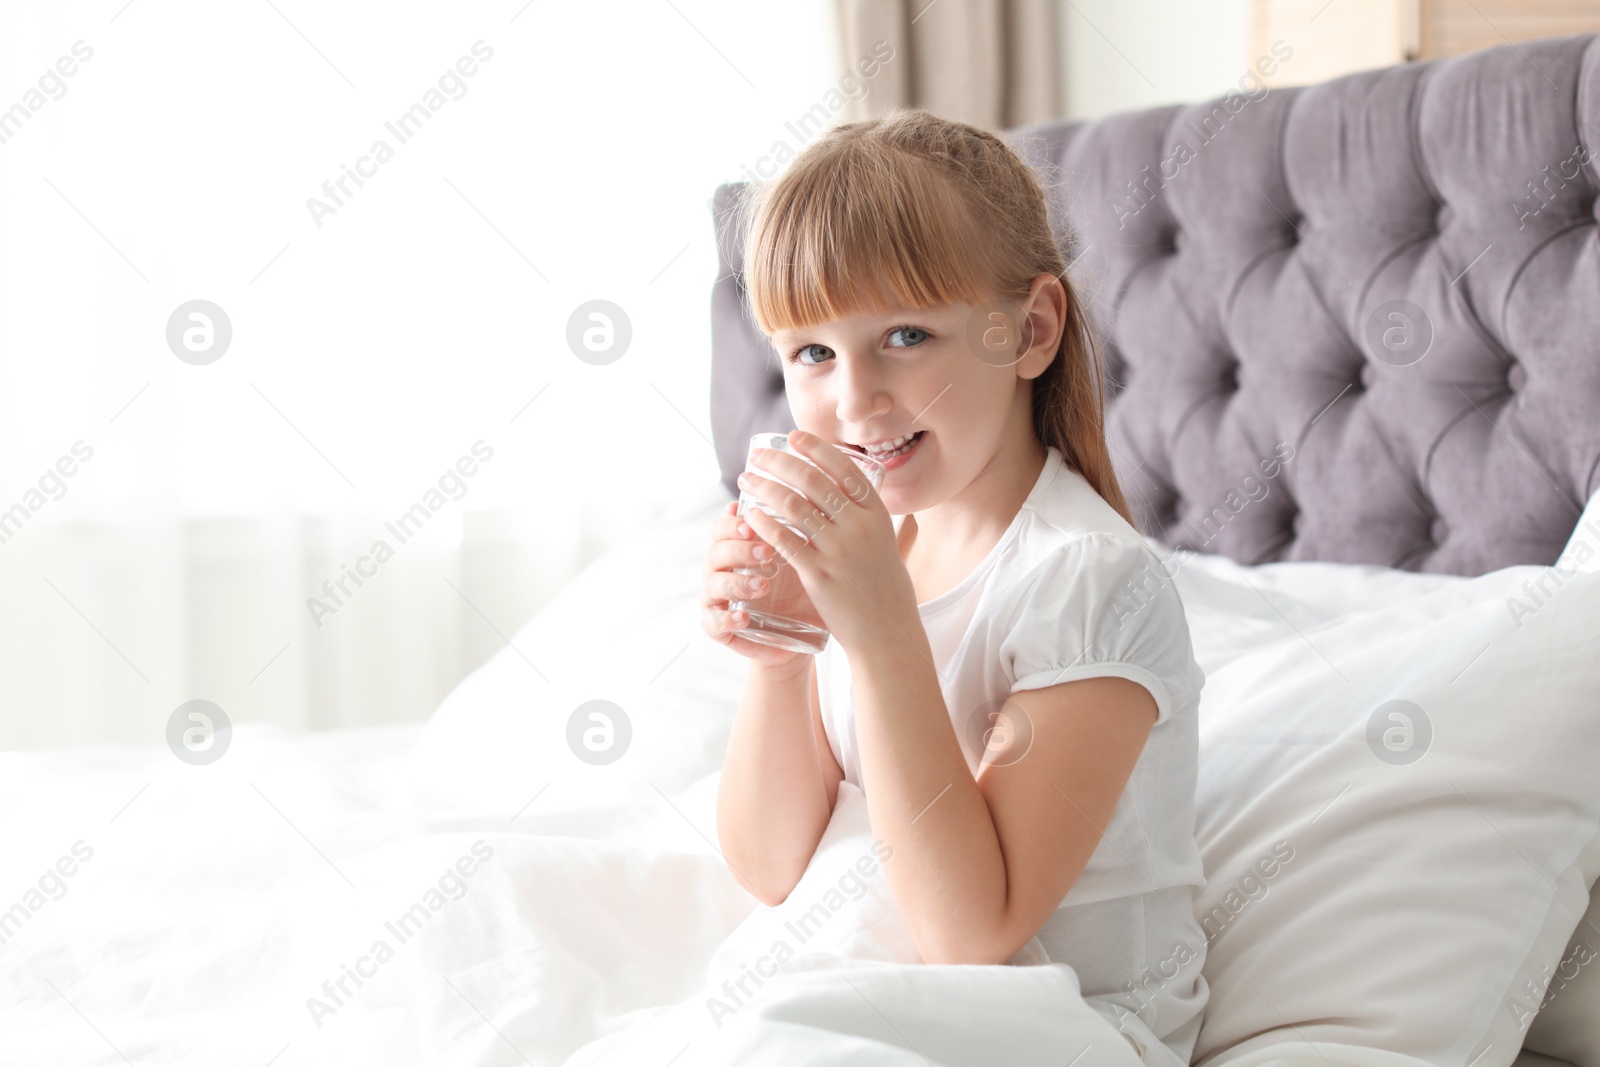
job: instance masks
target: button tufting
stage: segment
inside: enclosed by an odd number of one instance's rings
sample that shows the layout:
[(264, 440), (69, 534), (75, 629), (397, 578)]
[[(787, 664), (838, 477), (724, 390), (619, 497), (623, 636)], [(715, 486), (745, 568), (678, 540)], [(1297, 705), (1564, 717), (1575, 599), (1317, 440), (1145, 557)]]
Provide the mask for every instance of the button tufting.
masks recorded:
[(1239, 388), (1239, 378), (1240, 364), (1236, 359), (1224, 366), (1221, 372), (1221, 383), (1224, 390), (1231, 392), (1237, 392)]
[(1442, 543), (1448, 535), (1448, 528), (1445, 522), (1440, 517), (1435, 517), (1430, 526), (1429, 536), (1432, 543), (1436, 545)]
[(1519, 392), (1524, 388), (1526, 380), (1526, 373), (1522, 363), (1513, 361), (1510, 366), (1507, 373), (1507, 386), (1513, 392)]
[(1363, 363), (1360, 369), (1357, 382), (1357, 387), (1362, 390), (1367, 390), (1371, 388), (1377, 376), (1377, 372), (1371, 363)]

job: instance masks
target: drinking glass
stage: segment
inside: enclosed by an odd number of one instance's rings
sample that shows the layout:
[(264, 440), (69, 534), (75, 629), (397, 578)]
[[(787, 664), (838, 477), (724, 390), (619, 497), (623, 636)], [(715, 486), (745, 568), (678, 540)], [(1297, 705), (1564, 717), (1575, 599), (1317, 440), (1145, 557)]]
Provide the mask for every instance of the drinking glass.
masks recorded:
[[(745, 576), (759, 575), (767, 579), (767, 587), (761, 596), (747, 600), (729, 600), (729, 611), (746, 611), (749, 618), (748, 626), (736, 632), (742, 637), (775, 647), (807, 654), (821, 653), (828, 643), (829, 633), (815, 624), (754, 606), (762, 603), (781, 604), (804, 589), (791, 564), (775, 556), (761, 568), (736, 567), (733, 572)], [(808, 462), (812, 462), (794, 449), (785, 433), (757, 433), (751, 438), (747, 459), (746, 470), (756, 469), (753, 452), (760, 447), (787, 453)], [(770, 505), (757, 500), (746, 490), (741, 490), (737, 513), (742, 515), (752, 506), (770, 515), (808, 543), (807, 533), (776, 513)], [(881, 461), (843, 449), (875, 490), (881, 487), (885, 469)], [(761, 475), (797, 491), (802, 491), (763, 469)], [(853, 499), (861, 496), (862, 486), (846, 484), (845, 489)]]

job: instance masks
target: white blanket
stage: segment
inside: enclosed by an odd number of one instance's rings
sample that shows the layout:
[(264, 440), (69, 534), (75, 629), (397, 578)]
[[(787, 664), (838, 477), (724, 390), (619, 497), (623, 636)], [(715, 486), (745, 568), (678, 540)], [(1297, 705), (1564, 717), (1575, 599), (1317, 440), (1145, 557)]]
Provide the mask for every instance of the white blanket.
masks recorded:
[[(609, 837), (584, 837), (595, 812), (543, 822), (540, 834), (518, 833), (505, 815), (448, 815), (409, 808), (399, 776), (413, 731), (375, 729), (306, 740), (244, 727), (227, 759), (201, 773), (156, 750), (0, 756), (7, 795), (0, 816), (7, 842), (0, 904), (21, 903), (56, 856), (80, 840), (93, 852), (0, 947), (0, 1064), (405, 1064), (544, 1065), (735, 1064), (1138, 1065), (1139, 1058), (1105, 1018), (1084, 1004), (1073, 971), (1063, 964), (972, 967), (921, 965), (877, 859), (860, 792), (847, 784), (817, 857), (785, 905), (766, 909), (740, 890), (705, 836), (713, 826), (716, 772), (680, 792), (608, 814)], [(1416, 1067), (1416, 1061), (1324, 1046), (1276, 1049), (1244, 1063)]]
[[(924, 966), (886, 886), (859, 789), (844, 783), (832, 822), (804, 878), (781, 907), (753, 906), (714, 853), (694, 855), (570, 840), (502, 839), (497, 846), (497, 890), (467, 899), (426, 931), (429, 964), (450, 978), (425, 1005), (425, 1039), (438, 1059), (466, 1054), (473, 1063), (603, 1065), (918, 1063), (1138, 1067), (1140, 1059), (1122, 1036), (1082, 1000), (1075, 973), (1065, 966)], [(484, 1027), (485, 1005), (493, 1005), (506, 1024)]]
[[(1135, 1065), (1139, 1061), (1106, 1022), (1084, 1005), (1068, 967), (923, 967), (917, 956), (879, 870), (863, 880), (857, 860), (872, 853), (862, 794), (847, 785), (823, 846), (789, 903), (768, 910), (738, 887), (710, 843), (717, 773), (658, 801), (544, 820), (539, 834), (520, 833), (506, 816), (444, 814), (410, 808), (401, 774), (415, 730), (375, 730), (304, 739), (244, 726), (225, 760), (204, 769), (181, 764), (162, 749), (1, 755), (0, 825), (10, 846), (0, 865), (0, 901), (15, 909), (0, 946), (0, 1064), (522, 1064), (677, 1063), (992, 1063), (1065, 1063)], [(796, 950), (758, 988), (751, 975), (780, 940)], [(71, 875), (46, 877), (61, 854), (78, 856)], [(583, 835), (598, 822), (611, 838)]]

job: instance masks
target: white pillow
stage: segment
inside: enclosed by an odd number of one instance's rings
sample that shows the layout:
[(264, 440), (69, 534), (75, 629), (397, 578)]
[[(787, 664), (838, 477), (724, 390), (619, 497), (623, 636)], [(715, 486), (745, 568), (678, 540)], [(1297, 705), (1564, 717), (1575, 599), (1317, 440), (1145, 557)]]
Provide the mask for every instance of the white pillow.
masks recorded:
[(1571, 1063), (1578, 1067), (1600, 1067), (1600, 894), (1591, 893), (1590, 906), (1560, 962), (1541, 978), (1531, 996), (1543, 987), (1544, 1005), (1528, 1031), (1524, 1047)]
[[(1540, 983), (1546, 983), (1545, 1004), (1529, 1029), (1524, 1048), (1571, 1062), (1578, 1067), (1600, 1067), (1600, 894), (1591, 888), (1591, 904), (1560, 962)], [(1555, 578), (1575, 570), (1590, 572), (1600, 571), (1600, 492), (1591, 498), (1557, 564)]]
[[(1464, 577), (1398, 571), (1383, 567), (1319, 563), (1280, 563), (1246, 567), (1220, 555), (1180, 553), (1170, 557), (1169, 566), (1183, 597), (1197, 656), (1208, 674), (1262, 642), (1283, 634), (1290, 622), (1303, 628), (1324, 623), (1344, 612), (1397, 604), (1420, 595), (1469, 581)], [(1600, 892), (1592, 885), (1590, 906), (1557, 965), (1536, 984), (1545, 990), (1545, 1003), (1528, 1029), (1522, 1049), (1586, 1067), (1600, 1067), (1600, 965)], [(1552, 594), (1572, 571), (1600, 570), (1600, 493), (1590, 500), (1558, 562), (1559, 567), (1544, 575), (1544, 591)], [(1518, 590), (1523, 605), (1531, 606), (1539, 591)], [(1165, 557), (1170, 550), (1152, 540), (1151, 547)]]
[(1597, 492), (1589, 501), (1576, 526), (1573, 534), (1556, 564), (1557, 575), (1563, 575), (1572, 569), (1588, 572), (1600, 571), (1600, 492)]
[(1460, 576), (1402, 571), (1382, 566), (1319, 562), (1286, 562), (1247, 566), (1221, 555), (1170, 549), (1147, 537), (1147, 544), (1163, 559), (1166, 573), (1173, 576), (1185, 608), (1196, 660), (1207, 675), (1241, 655), (1275, 642), (1295, 628), (1321, 625), (1344, 614), (1397, 605), (1438, 590), (1460, 585), (1470, 579)]
[[(1600, 710), (1594, 698), (1600, 691), (1600, 575), (1574, 572), (1556, 588), (1549, 568), (1522, 566), (1471, 579), (1319, 564), (1279, 564), (1249, 569), (1208, 557), (1190, 560), (1177, 575), (1194, 627), (1208, 616), (1231, 618), (1235, 639), (1211, 644), (1201, 708), (1197, 830), (1208, 878), (1194, 934), (1210, 942), (1205, 972), (1212, 994), (1192, 1062), (1217, 1067), (1265, 1045), (1297, 1040), (1382, 1048), (1431, 1061), (1506, 1067), (1515, 1059), (1547, 975), (1560, 967), (1600, 869)], [(1327, 582), (1343, 569), (1357, 590), (1344, 604), (1328, 594)], [(1555, 592), (1524, 611), (1539, 581)], [(1389, 583), (1387, 593), (1361, 588), (1366, 581)], [(1354, 611), (1362, 594), (1379, 607)], [(1209, 636), (1196, 628), (1197, 653)]]
[[(561, 832), (575, 833), (574, 809), (596, 808), (583, 836), (620, 838), (637, 829), (637, 811), (626, 806), (643, 799), (655, 805), (720, 768), (734, 714), (748, 671), (748, 661), (709, 639), (699, 625), (700, 574), (712, 522), (730, 499), (719, 484), (595, 560), (511, 637), (511, 643), (456, 685), (433, 714), (406, 760), (411, 802), (426, 809), (462, 809), (516, 816), (516, 830), (538, 830), (542, 819), (562, 813)], [(622, 754), (612, 762), (585, 762), (568, 739), (574, 712), (596, 699), (616, 705), (607, 739), (604, 722), (580, 715), (578, 748), (589, 729), (597, 746), (607, 742)]]

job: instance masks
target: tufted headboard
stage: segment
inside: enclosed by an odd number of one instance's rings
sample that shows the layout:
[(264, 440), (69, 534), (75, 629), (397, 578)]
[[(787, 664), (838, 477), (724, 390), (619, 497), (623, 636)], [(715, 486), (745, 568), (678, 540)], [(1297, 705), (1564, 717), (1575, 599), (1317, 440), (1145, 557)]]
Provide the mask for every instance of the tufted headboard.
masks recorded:
[[(1172, 547), (1222, 553), (1240, 561), (1323, 560), (1462, 574), (1555, 561), (1600, 481), (1600, 159), (1600, 37), (1584, 34), (1500, 47), (1452, 59), (1363, 72), (1316, 86), (1232, 94), (1210, 103), (1133, 112), (1084, 123), (1050, 122), (1004, 133), (1053, 193), (1052, 215), (1073, 283), (1087, 300), (1106, 344), (1108, 432), (1119, 479), (1143, 531)], [(713, 295), (712, 424), (730, 493), (750, 432), (793, 428), (774, 351), (747, 315), (734, 183), (719, 188), (713, 202), (721, 264)]]

